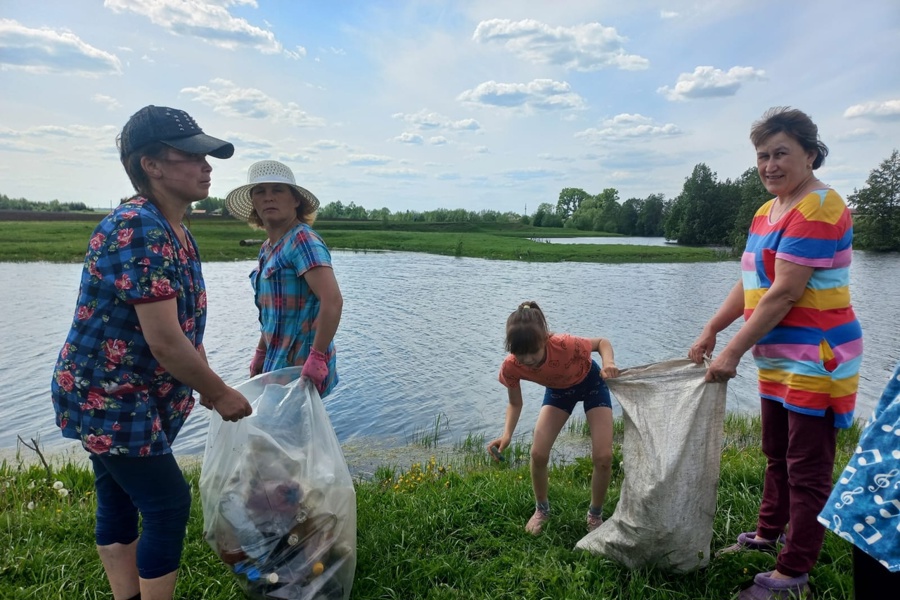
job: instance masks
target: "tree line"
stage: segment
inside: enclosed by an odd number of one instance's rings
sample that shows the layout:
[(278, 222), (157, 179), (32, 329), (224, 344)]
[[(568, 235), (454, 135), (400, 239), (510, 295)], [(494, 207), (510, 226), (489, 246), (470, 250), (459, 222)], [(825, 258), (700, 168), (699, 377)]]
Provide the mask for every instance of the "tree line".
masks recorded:
[[(748, 168), (738, 179), (720, 181), (706, 164), (700, 162), (685, 180), (681, 193), (675, 199), (667, 200), (656, 193), (643, 199), (633, 197), (620, 204), (617, 190), (609, 188), (594, 196), (578, 188), (563, 188), (555, 206), (548, 203), (541, 204), (531, 220), (533, 225), (544, 227), (568, 227), (580, 230), (604, 232), (633, 236), (661, 236), (685, 245), (707, 245), (730, 246), (736, 253), (745, 247), (748, 230), (754, 214), (771, 196), (766, 190), (755, 167)], [(869, 176), (863, 189), (854, 191), (845, 199), (854, 211), (854, 248), (882, 251), (900, 251), (900, 153), (895, 149)]]
[(0, 210), (34, 211), (51, 212), (63, 212), (94, 211), (82, 202), (61, 202), (55, 199), (48, 202), (36, 202), (21, 198), (10, 198), (4, 194), (0, 194)]
[[(556, 203), (541, 203), (532, 215), (490, 210), (440, 209), (425, 211), (409, 210), (394, 212), (387, 208), (369, 209), (354, 203), (331, 202), (320, 207), (318, 218), (325, 220), (365, 220), (434, 223), (459, 222), (484, 223), (516, 222), (537, 227), (560, 228), (634, 236), (664, 237), (685, 245), (713, 245), (731, 247), (735, 253), (743, 249), (753, 213), (770, 198), (753, 166), (736, 179), (718, 180), (717, 175), (705, 163), (699, 163), (685, 180), (680, 195), (668, 200), (661, 194), (652, 194), (644, 198), (630, 198), (621, 202), (616, 188), (607, 188), (595, 195), (578, 188), (562, 188)], [(848, 205), (854, 209), (854, 248), (882, 251), (900, 251), (900, 153), (895, 149), (869, 176), (864, 187), (847, 196)], [(57, 200), (46, 203), (10, 198), (0, 193), (0, 210), (77, 211), (92, 210), (82, 203), (62, 203)], [(193, 210), (228, 215), (223, 198), (211, 197), (193, 204)]]

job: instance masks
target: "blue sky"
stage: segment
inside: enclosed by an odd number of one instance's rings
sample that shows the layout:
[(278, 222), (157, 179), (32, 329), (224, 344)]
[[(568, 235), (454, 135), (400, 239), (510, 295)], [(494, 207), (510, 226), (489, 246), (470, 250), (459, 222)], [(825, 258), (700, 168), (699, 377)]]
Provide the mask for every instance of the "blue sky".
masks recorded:
[(0, 193), (42, 202), (57, 199), (107, 209), (132, 191), (115, 150), (115, 137), (130, 115), (148, 103), (186, 109), (208, 133), (235, 143), (235, 157), (213, 163), (212, 195), (220, 197), (244, 182), (249, 164), (269, 157), (289, 164), (299, 181), (325, 203), (336, 201), (395, 211), (446, 208), (533, 212), (542, 201), (555, 204), (561, 189), (574, 186), (593, 194), (616, 187), (622, 200), (659, 193), (673, 199), (697, 163), (704, 162), (723, 179), (737, 177), (756, 161), (747, 135), (752, 122), (771, 106), (790, 105), (810, 113), (831, 153), (818, 176), (847, 197), (900, 143), (900, 5), (894, 0), (743, 1), (697, 0), (417, 1), (161, 0), (4, 0), (0, 14)]

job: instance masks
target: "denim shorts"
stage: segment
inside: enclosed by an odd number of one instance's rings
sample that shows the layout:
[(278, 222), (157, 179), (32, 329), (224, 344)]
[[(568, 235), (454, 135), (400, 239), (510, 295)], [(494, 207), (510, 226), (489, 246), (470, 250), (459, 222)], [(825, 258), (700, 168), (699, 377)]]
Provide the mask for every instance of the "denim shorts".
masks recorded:
[(556, 407), (571, 415), (575, 406), (579, 401), (583, 401), (583, 407), (585, 414), (590, 410), (597, 407), (611, 408), (611, 400), (609, 390), (600, 374), (600, 367), (596, 361), (592, 361), (592, 365), (588, 374), (580, 383), (568, 388), (546, 388), (543, 404)]
[[(141, 578), (153, 579), (178, 570), (190, 511), (191, 499), (190, 489), (173, 455), (170, 453), (156, 456), (134, 457), (90, 454), (90, 458), (93, 465), (97, 503), (95, 535), (97, 545), (129, 544), (137, 540), (137, 566)], [(141, 530), (139, 538), (139, 513)]]

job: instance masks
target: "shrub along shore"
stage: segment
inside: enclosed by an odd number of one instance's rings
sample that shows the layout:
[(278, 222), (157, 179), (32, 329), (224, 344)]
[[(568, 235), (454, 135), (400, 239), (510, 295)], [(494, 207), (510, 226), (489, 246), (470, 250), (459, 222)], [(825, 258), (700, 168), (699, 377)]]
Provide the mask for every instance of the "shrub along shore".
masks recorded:
[[(584, 237), (597, 235), (586, 232), (553, 228), (537, 228), (514, 223), (433, 223), (365, 221), (321, 221), (315, 222), (314, 227), (331, 250), (378, 251), (408, 251), (462, 257), (543, 262), (567, 261), (604, 263), (667, 262), (708, 262), (730, 258), (727, 253), (709, 248), (612, 244), (555, 244), (532, 240), (553, 237)], [(23, 221), (0, 221), (0, 261), (11, 262), (47, 261), (54, 262), (81, 262), (91, 233), (102, 216), (98, 214), (95, 220)], [(255, 259), (265, 233), (231, 218), (200, 217), (186, 221), (200, 248), (203, 262)]]
[[(442, 449), (426, 436), (414, 442), (428, 459), (408, 465), (381, 464), (370, 478), (356, 480), (358, 527), (358, 560), (352, 599), (590, 599), (667, 600), (728, 599), (750, 583), (754, 574), (775, 567), (772, 555), (753, 551), (713, 558), (706, 569), (681, 576), (649, 568), (630, 571), (611, 561), (573, 548), (584, 534), (591, 468), (589, 457), (553, 464), (549, 480), (553, 517), (539, 537), (525, 533), (524, 524), (533, 511), (527, 445), (514, 443), (504, 463), (494, 463), (487, 458), (482, 437), (469, 438), (450, 449), (453, 460), (445, 460)], [(0, 599), (107, 599), (111, 597), (93, 542), (94, 500), (91, 469), (72, 460), (47, 466), (25, 456), (0, 461)], [(757, 417), (730, 414), (726, 419), (712, 548), (731, 545), (740, 532), (754, 529), (766, 461), (760, 450), (760, 423)], [(184, 467), (195, 498), (175, 597), (193, 600), (229, 600), (242, 597), (238, 584), (202, 538), (202, 513), (198, 490), (199, 468), (195, 463)], [(817, 600), (840, 600), (852, 596), (850, 545), (829, 533), (811, 581)], [(609, 519), (618, 501), (624, 475), (621, 461), (622, 422), (617, 421), (613, 478), (603, 516)], [(840, 433), (835, 473), (837, 477), (853, 451), (860, 432), (855, 428)], [(568, 433), (576, 437), (586, 435), (585, 423), (573, 423)]]

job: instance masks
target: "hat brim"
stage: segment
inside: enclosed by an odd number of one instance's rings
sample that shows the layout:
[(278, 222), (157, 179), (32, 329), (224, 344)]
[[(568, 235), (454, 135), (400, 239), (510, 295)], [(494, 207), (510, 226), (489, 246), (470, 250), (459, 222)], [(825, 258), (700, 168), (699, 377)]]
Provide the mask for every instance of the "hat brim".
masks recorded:
[(258, 185), (265, 183), (277, 183), (289, 186), (300, 194), (311, 206), (310, 213), (316, 212), (321, 204), (314, 194), (308, 190), (300, 186), (280, 181), (258, 181), (251, 184), (247, 184), (234, 189), (226, 197), (224, 203), (229, 214), (244, 221), (249, 221), (253, 208), (252, 200), (250, 196), (250, 191)]
[(230, 143), (213, 137), (206, 134), (201, 133), (193, 136), (168, 140), (161, 140), (161, 143), (186, 153), (193, 154), (202, 154), (211, 156), (221, 159), (229, 159), (234, 153), (234, 146)]

